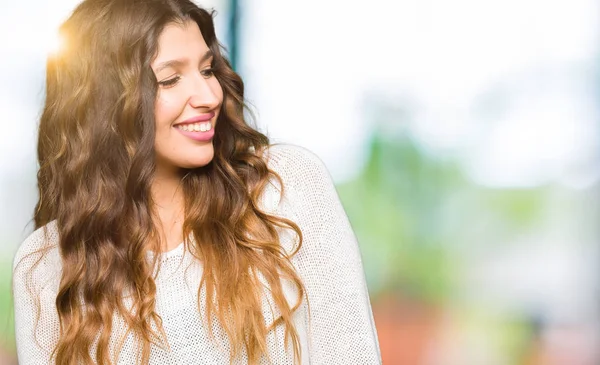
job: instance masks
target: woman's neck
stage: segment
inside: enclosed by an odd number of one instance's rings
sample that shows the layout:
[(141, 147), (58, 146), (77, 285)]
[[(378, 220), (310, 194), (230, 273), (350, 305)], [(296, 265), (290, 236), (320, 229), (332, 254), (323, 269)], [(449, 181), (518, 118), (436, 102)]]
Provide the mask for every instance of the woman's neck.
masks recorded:
[(182, 228), (184, 216), (185, 203), (184, 202), (184, 195), (180, 176), (174, 175), (165, 176), (157, 174), (152, 183), (151, 188), (152, 200), (154, 204), (154, 210), (157, 215), (157, 229), (161, 237), (161, 251), (168, 251), (178, 246), (183, 240)]

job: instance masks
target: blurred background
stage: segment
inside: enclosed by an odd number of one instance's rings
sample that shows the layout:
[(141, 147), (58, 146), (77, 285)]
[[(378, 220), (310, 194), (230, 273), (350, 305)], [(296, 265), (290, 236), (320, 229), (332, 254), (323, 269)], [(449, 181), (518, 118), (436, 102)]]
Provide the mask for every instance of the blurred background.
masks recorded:
[[(256, 125), (276, 142), (289, 142), (309, 148), (326, 162), (360, 242), (384, 363), (407, 365), (600, 365), (600, 251), (598, 225), (600, 214), (600, 2), (591, 0), (418, 0), (324, 1), (210, 0), (199, 4), (216, 10), (217, 31), (235, 67), (246, 81), (248, 101), (256, 115)], [(0, 141), (0, 364), (15, 364), (10, 278), (12, 257), (20, 242), (32, 231), (31, 217), (36, 200), (36, 127), (43, 97), (45, 56), (56, 46), (56, 29), (79, 1), (75, 0), (31, 0), (27, 2), (3, 1), (0, 5), (0, 109), (3, 129)]]

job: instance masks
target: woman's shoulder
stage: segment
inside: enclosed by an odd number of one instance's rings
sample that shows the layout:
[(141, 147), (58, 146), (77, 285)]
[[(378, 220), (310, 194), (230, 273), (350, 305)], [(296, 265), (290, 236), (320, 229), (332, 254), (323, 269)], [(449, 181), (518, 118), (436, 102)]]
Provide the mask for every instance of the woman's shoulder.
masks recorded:
[(279, 175), (285, 183), (291, 183), (308, 180), (321, 179), (329, 179), (330, 175), (322, 160), (313, 152), (306, 148), (291, 144), (272, 144), (266, 149), (265, 154), (267, 163), (270, 169)]
[[(59, 234), (56, 221), (52, 221), (47, 224), (37, 229), (24, 240), (18, 248), (13, 261), (13, 269), (15, 276), (29, 271), (35, 267), (43, 271), (46, 269), (53, 270), (60, 266), (60, 258), (58, 250)], [(42, 271), (40, 274), (45, 275)]]
[[(303, 147), (287, 144), (270, 145), (265, 152), (266, 159), (269, 169), (281, 179), (272, 181), (275, 190), (269, 190), (264, 194), (271, 197), (272, 203), (265, 206), (278, 206), (281, 198), (287, 202), (287, 207), (294, 210), (297, 216), (309, 215), (308, 219), (313, 219), (315, 208), (324, 199), (336, 193), (332, 178), (323, 161), (313, 152)], [(276, 191), (282, 195), (274, 194), (268, 194)]]

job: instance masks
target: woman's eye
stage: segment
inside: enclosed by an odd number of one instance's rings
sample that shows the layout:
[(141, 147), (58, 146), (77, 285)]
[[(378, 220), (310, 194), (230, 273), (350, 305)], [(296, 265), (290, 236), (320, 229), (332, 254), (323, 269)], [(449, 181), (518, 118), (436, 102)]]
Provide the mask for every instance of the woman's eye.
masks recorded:
[(175, 76), (175, 77), (165, 80), (158, 82), (159, 85), (164, 87), (168, 87), (173, 86), (180, 80), (180, 77), (179, 76)]
[(207, 69), (201, 70), (201, 75), (206, 78), (210, 78), (210, 77), (214, 76), (214, 70), (213, 68), (209, 68)]

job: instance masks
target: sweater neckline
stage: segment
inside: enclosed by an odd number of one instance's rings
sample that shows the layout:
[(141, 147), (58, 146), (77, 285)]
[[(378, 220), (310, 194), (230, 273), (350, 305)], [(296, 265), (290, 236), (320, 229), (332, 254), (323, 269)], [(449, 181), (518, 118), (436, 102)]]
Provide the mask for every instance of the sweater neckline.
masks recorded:
[(178, 256), (182, 254), (184, 250), (184, 242), (181, 242), (174, 248), (168, 251), (162, 252), (161, 251), (160, 257), (163, 258), (167, 258), (175, 256)]
[[(168, 251), (158, 253), (158, 257), (161, 261), (162, 260), (174, 257), (180, 256), (183, 254), (184, 248), (185, 247), (184, 242), (181, 242), (174, 248)], [(147, 254), (149, 258), (153, 258), (155, 254), (155, 252), (151, 250), (147, 250)]]

